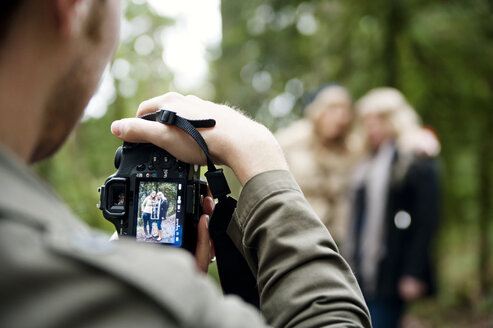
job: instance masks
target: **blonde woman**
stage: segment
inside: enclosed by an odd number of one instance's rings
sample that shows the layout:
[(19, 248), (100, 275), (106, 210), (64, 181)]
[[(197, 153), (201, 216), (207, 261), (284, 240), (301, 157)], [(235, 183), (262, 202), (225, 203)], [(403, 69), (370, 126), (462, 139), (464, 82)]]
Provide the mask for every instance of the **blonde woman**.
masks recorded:
[(427, 130), (422, 128), (417, 114), (404, 97), (398, 90), (390, 88), (378, 88), (370, 91), (357, 102), (356, 106), (358, 118), (366, 138), (366, 156), (356, 168), (351, 186), (351, 220), (350, 233), (343, 250), (355, 273), (367, 301), (375, 328), (384, 327), (397, 327), (403, 312), (405, 302), (411, 301), (432, 292), (434, 287), (431, 257), (431, 242), (436, 230), (439, 213), (439, 177), (436, 157), (441, 149), (437, 139)]
[(305, 109), (305, 118), (278, 132), (276, 136), (283, 150), (291, 171), (310, 204), (339, 244), (347, 232), (348, 207), (346, 194), (351, 170), (361, 152), (361, 142), (351, 133), (353, 113), (352, 108), (352, 99), (346, 88), (337, 84), (328, 84), (319, 90)]
[(146, 197), (142, 203), (141, 208), (144, 227), (144, 231), (146, 239), (147, 238), (151, 238), (152, 236), (152, 221), (151, 216), (156, 199), (156, 191), (151, 191), (151, 193)]

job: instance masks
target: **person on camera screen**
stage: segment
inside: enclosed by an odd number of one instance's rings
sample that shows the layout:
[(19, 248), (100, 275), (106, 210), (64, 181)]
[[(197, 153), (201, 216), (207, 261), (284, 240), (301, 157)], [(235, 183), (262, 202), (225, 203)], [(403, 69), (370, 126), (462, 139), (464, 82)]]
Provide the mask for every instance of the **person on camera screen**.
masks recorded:
[(153, 237), (159, 237), (155, 240), (160, 241), (164, 238), (163, 237), (162, 224), (163, 220), (166, 220), (166, 214), (168, 210), (168, 204), (167, 199), (162, 192), (158, 192), (157, 197), (157, 199), (153, 209), (153, 218), (156, 222), (157, 227), (158, 231), (156, 236), (153, 235)]
[(153, 191), (144, 200), (141, 207), (143, 223), (144, 226), (145, 238), (151, 238), (152, 236), (152, 217), (153, 209), (155, 205), (156, 201), (156, 193), (157, 192)]

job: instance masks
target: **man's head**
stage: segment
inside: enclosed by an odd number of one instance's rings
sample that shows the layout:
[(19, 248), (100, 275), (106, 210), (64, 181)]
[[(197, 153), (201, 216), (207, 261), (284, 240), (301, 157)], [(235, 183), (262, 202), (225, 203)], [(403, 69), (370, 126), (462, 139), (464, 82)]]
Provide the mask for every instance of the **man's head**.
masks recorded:
[[(29, 0), (9, 0), (2, 3), (2, 22), (0, 26), (0, 100), (1, 119), (18, 128), (0, 135), (0, 142), (15, 152), (27, 162), (33, 162), (51, 155), (62, 144), (78, 121), (89, 100), (96, 89), (102, 73), (113, 53), (118, 40), (119, 12), (119, 0), (47, 0), (43, 1)], [(29, 133), (25, 140), (18, 140), (25, 131)], [(7, 130), (9, 126), (0, 126)], [(15, 136), (16, 130), (19, 135)]]

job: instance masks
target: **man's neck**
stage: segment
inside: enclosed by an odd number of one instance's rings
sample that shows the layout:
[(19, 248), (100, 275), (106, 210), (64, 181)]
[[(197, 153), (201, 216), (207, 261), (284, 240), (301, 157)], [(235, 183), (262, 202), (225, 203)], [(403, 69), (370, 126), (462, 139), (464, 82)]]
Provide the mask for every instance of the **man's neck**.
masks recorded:
[(39, 64), (42, 62), (40, 50), (35, 47), (40, 43), (30, 39), (29, 35), (25, 35), (21, 38), (10, 37), (1, 43), (0, 58), (0, 143), (20, 158), (23, 162), (28, 163), (37, 144), (42, 124), (42, 116), (45, 104), (47, 92), (50, 82), (47, 72), (48, 68)]

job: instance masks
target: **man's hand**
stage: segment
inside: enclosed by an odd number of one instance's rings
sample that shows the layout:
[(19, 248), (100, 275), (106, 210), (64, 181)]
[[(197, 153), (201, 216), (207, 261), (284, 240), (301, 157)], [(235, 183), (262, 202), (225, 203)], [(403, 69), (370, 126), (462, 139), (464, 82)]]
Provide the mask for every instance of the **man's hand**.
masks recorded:
[[(177, 93), (168, 93), (159, 97), (148, 100), (141, 104), (137, 112), (137, 117), (162, 109), (170, 110), (187, 119), (216, 119), (216, 127), (199, 130), (208, 145), (213, 161), (218, 164), (224, 164), (232, 168), (242, 185), (253, 176), (266, 171), (278, 169), (288, 169), (284, 156), (276, 140), (270, 131), (262, 125), (248, 118), (239, 112), (229, 107), (202, 100), (194, 96), (184, 96)], [(166, 150), (177, 158), (185, 162), (204, 165), (206, 161), (205, 155), (193, 139), (187, 134), (175, 126), (167, 126), (161, 123), (133, 118), (113, 122), (111, 129), (112, 133), (123, 140), (133, 142), (152, 143)]]
[(200, 218), (198, 226), (197, 240), (197, 244), (195, 253), (195, 257), (196, 263), (199, 269), (205, 273), (207, 273), (209, 264), (210, 264), (212, 259), (215, 258), (215, 254), (211, 239), (210, 238), (208, 228), (210, 216), (211, 216), (214, 208), (214, 203), (213, 199), (209, 195), (203, 199), (202, 207), (203, 213)]
[[(202, 203), (202, 207), (203, 213), (199, 220), (197, 236), (197, 243), (195, 253), (195, 259), (198, 269), (206, 274), (208, 271), (208, 267), (213, 259), (215, 258), (215, 253), (212, 241), (210, 238), (208, 228), (210, 217), (212, 214), (214, 207), (214, 200), (209, 195), (203, 199)], [(115, 241), (119, 240), (118, 232), (116, 230), (110, 238), (110, 241)], [(167, 218), (163, 217), (163, 221)]]

